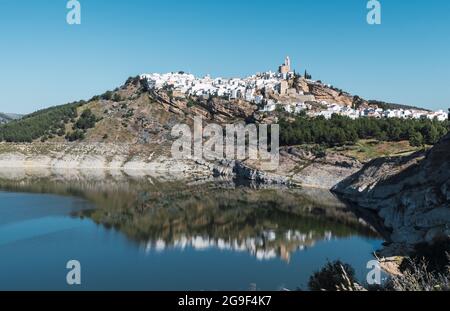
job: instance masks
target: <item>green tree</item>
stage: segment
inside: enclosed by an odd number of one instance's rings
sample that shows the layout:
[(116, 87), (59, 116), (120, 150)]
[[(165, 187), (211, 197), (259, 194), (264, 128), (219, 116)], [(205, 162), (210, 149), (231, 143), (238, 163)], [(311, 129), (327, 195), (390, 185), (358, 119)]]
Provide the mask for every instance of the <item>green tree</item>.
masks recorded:
[(420, 147), (424, 145), (424, 139), (423, 135), (419, 132), (414, 132), (411, 136), (409, 140), (410, 145), (414, 147)]
[(73, 142), (79, 140), (83, 140), (85, 137), (85, 133), (82, 131), (77, 129), (73, 132), (67, 135), (66, 134), (66, 139), (71, 142)]
[(430, 125), (426, 127), (425, 126), (425, 131), (424, 136), (427, 144), (433, 145), (437, 143), (439, 141), (440, 135), (439, 137), (439, 132), (435, 126), (434, 125)]
[(79, 119), (76, 123), (75, 126), (75, 128), (83, 130), (86, 130), (95, 127), (97, 120), (96, 116), (94, 115), (90, 109), (85, 109), (87, 110), (84, 110)]

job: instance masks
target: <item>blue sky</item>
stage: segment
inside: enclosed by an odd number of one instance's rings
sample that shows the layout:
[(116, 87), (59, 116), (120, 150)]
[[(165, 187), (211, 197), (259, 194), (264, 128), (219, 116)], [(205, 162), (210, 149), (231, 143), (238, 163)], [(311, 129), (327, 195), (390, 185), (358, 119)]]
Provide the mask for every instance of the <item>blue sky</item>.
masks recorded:
[(366, 0), (172, 0), (114, 0), (79, 0), (82, 6), (82, 25), (70, 25), (66, 23), (66, 0), (0, 0), (0, 111), (26, 113), (42, 108), (90, 97), (121, 85), (130, 76), (146, 72), (163, 72), (183, 70), (199, 75), (210, 74), (214, 76), (243, 76), (260, 71), (275, 70), (287, 54), (291, 57), (295, 69), (302, 73), (306, 67), (313, 77), (369, 99), (377, 99), (435, 109), (450, 108), (450, 0), (382, 0), (382, 25), (372, 27), (366, 23)]

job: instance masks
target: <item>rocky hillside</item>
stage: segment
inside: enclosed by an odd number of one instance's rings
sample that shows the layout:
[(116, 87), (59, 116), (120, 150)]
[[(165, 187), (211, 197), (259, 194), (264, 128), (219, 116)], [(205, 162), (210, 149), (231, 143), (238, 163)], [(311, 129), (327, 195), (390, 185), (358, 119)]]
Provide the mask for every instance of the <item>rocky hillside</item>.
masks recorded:
[(303, 92), (308, 93), (313, 95), (318, 102), (325, 101), (332, 103), (337, 103), (346, 106), (351, 106), (353, 103), (354, 97), (351, 95), (341, 90), (339, 90), (330, 86), (325, 85), (320, 82), (312, 82), (314, 81), (300, 79), (299, 83)]
[[(328, 189), (360, 169), (362, 165), (355, 156), (330, 150), (311, 151), (315, 146), (289, 146), (281, 148), (280, 157), (280, 165), (275, 172), (269, 172), (258, 161), (228, 162), (211, 163), (204, 161), (174, 161), (171, 157), (171, 148), (174, 140), (170, 132), (176, 124), (187, 124), (192, 127), (194, 116), (202, 116), (206, 123), (212, 122), (222, 124), (250, 122), (269, 123), (276, 122), (284, 113), (276, 111), (272, 114), (261, 113), (258, 106), (243, 100), (231, 100), (216, 96), (206, 98), (187, 95), (168, 88), (157, 90), (150, 90), (145, 79), (135, 77), (128, 79), (123, 86), (94, 97), (87, 101), (80, 101), (38, 111), (0, 127), (0, 167), (41, 168), (117, 169), (149, 171), (171, 171), (185, 175), (197, 173), (201, 175), (237, 175), (248, 179), (266, 183), (299, 184), (304, 186)], [(284, 100), (301, 101), (308, 100), (319, 107), (321, 99), (346, 105), (352, 105), (355, 98), (349, 94), (325, 84), (298, 77), (289, 81), (289, 90), (283, 97), (278, 94), (265, 94), (266, 96)], [(365, 102), (359, 98), (360, 105)]]
[(352, 203), (360, 209), (369, 211), (383, 222), (387, 237), (393, 243), (392, 248), (400, 247), (407, 252), (412, 246), (423, 242), (432, 243), (438, 239), (450, 237), (450, 135), (447, 135), (427, 153), (416, 153), (408, 157), (376, 159), (364, 166), (362, 170), (335, 186), (334, 191)]
[[(79, 101), (38, 111), (0, 128), (0, 141), (15, 142), (49, 142), (82, 141), (87, 143), (96, 142), (116, 142), (136, 144), (151, 143), (160, 145), (166, 141), (173, 126), (178, 123), (191, 123), (194, 116), (203, 116), (206, 121), (213, 121), (218, 123), (243, 121), (253, 115), (257, 107), (247, 102), (239, 100), (227, 100), (220, 98), (212, 98), (208, 99), (189, 97), (165, 89), (158, 92), (148, 92), (143, 81), (137, 77), (128, 79), (126, 83), (122, 86), (86, 101)], [(77, 131), (83, 132), (83, 136), (70, 136)], [(86, 110), (89, 110), (89, 114), (83, 115)]]

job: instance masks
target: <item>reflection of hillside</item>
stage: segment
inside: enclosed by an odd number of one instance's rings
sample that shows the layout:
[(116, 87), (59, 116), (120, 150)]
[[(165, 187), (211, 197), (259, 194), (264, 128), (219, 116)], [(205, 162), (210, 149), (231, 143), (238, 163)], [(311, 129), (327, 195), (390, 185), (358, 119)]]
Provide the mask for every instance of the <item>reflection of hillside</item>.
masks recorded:
[(278, 257), (288, 261), (292, 252), (313, 246), (317, 241), (348, 237), (355, 235), (375, 236), (375, 233), (356, 218), (345, 207), (338, 203), (334, 205), (327, 200), (327, 205), (318, 204), (299, 190), (267, 189), (256, 190), (245, 187), (236, 187), (229, 183), (204, 183), (191, 186), (178, 182), (160, 182), (145, 180), (120, 180), (106, 179), (94, 182), (74, 180), (62, 182), (58, 179), (48, 178), (29, 179), (21, 180), (0, 180), (0, 189), (13, 191), (41, 192), (82, 197), (93, 203), (98, 208), (79, 212), (76, 217), (89, 217), (97, 223), (109, 228), (114, 228), (141, 245), (147, 250), (161, 251), (170, 248), (218, 249), (248, 252), (260, 259), (267, 259)]

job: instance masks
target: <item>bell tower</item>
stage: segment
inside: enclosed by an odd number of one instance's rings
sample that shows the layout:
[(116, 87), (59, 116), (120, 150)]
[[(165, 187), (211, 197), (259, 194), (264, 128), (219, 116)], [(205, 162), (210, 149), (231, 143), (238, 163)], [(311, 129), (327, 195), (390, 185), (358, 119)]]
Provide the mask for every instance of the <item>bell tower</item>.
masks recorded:
[(279, 73), (283, 74), (284, 75), (288, 74), (291, 70), (291, 61), (288, 55), (285, 59), (285, 61), (279, 68)]
[(289, 56), (287, 56), (285, 60), (285, 65), (288, 69), (290, 72), (291, 68), (291, 61)]

